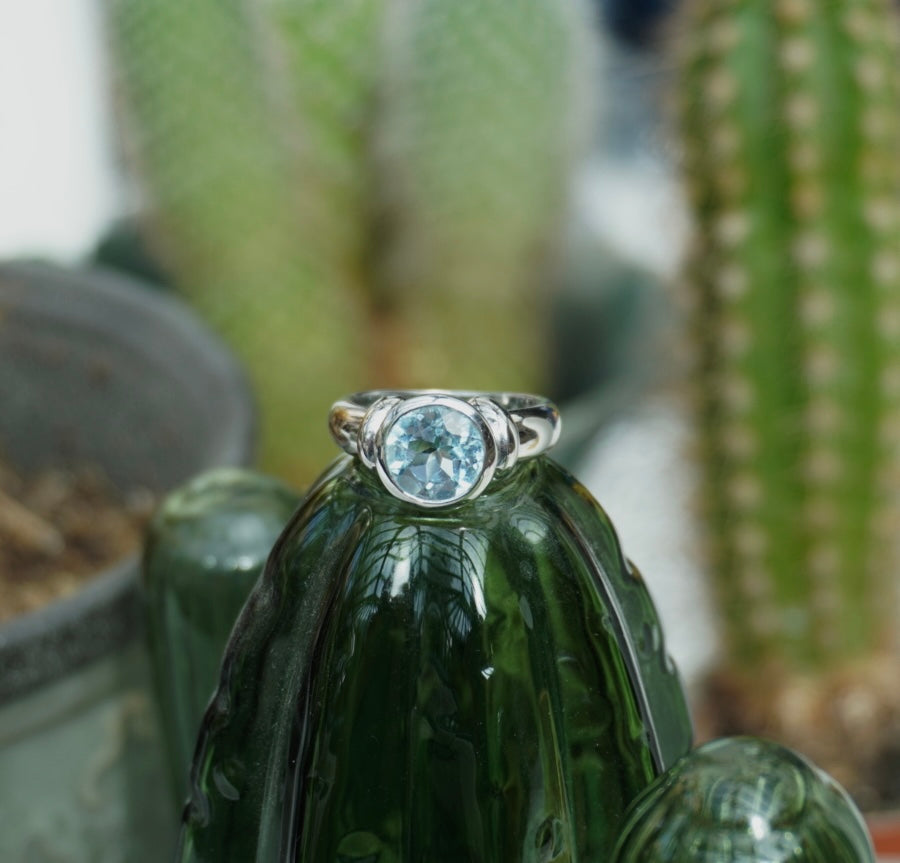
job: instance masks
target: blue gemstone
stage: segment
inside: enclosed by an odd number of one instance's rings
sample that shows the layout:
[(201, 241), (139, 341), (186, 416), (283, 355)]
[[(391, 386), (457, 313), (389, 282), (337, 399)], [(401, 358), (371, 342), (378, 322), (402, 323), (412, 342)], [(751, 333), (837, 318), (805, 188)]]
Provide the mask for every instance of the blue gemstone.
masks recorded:
[(386, 432), (384, 439), (384, 465), (389, 476), (397, 488), (418, 500), (436, 503), (448, 503), (464, 497), (478, 482), (483, 474), (486, 458), (485, 443), (477, 423), (463, 412), (444, 405), (430, 405), (411, 410), (398, 417)]

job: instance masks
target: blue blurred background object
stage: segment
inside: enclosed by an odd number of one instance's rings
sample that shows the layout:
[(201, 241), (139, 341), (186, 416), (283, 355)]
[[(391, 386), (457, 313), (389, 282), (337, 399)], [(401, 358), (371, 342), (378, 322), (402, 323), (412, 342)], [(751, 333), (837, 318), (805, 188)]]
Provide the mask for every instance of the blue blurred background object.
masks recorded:
[(634, 45), (647, 45), (658, 33), (658, 29), (667, 16), (677, 4), (679, 0), (599, 0), (603, 16), (612, 33), (625, 42)]

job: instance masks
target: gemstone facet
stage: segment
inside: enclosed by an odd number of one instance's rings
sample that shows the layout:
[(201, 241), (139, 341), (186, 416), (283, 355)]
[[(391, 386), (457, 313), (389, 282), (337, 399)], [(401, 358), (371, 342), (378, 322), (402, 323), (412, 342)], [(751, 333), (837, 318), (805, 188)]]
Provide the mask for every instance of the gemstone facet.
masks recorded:
[(397, 417), (385, 432), (383, 448), (383, 464), (389, 479), (403, 494), (428, 503), (441, 504), (451, 503), (464, 497), (479, 483), (485, 468), (487, 449), (482, 432), (475, 420), (463, 412), (445, 405), (429, 405), (411, 409)]

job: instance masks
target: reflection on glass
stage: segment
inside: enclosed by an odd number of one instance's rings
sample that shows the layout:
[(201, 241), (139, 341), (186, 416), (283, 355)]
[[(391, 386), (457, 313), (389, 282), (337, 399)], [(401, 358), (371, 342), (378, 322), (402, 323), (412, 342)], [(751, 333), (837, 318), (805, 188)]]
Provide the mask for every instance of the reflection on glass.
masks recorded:
[[(256, 594), (239, 622), (225, 665), (215, 707), (208, 713), (195, 764), (195, 788), (183, 835), (182, 861), (401, 861), (508, 863), (607, 859), (628, 804), (659, 770), (689, 748), (690, 726), (677, 676), (664, 664), (661, 639), (637, 645), (657, 619), (642, 584), (628, 571), (606, 518), (582, 488), (548, 460), (523, 464), (478, 499), (444, 511), (420, 511), (391, 497), (363, 470), (347, 460), (320, 483), (280, 542)], [(649, 700), (635, 695), (644, 670), (653, 683)]]

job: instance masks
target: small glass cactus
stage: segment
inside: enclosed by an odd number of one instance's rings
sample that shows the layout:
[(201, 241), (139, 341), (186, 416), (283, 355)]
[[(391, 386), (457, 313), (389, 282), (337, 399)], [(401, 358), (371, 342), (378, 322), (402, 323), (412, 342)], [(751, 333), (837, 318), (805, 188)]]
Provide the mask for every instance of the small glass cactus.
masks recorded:
[(186, 794), (188, 774), (200, 722), (217, 683), (221, 658), (230, 632), (280, 532), (300, 502), (300, 495), (276, 480), (245, 470), (227, 467), (202, 474), (166, 497), (150, 526), (143, 567), (147, 622), (156, 692), (161, 711), (174, 791), (180, 806)]
[(753, 738), (727, 738), (709, 743), (685, 757), (659, 779), (636, 801), (614, 854), (614, 863), (812, 863), (874, 863), (874, 855), (862, 818), (847, 794), (824, 773), (796, 753), (777, 744)]

